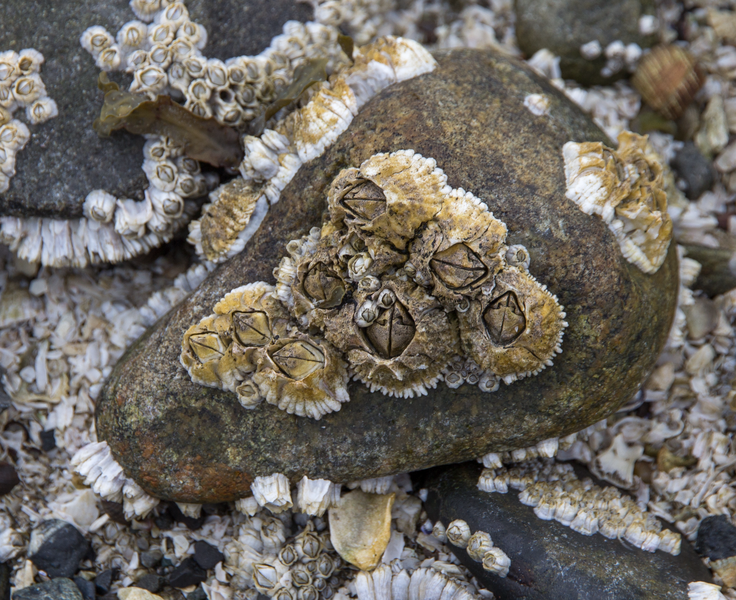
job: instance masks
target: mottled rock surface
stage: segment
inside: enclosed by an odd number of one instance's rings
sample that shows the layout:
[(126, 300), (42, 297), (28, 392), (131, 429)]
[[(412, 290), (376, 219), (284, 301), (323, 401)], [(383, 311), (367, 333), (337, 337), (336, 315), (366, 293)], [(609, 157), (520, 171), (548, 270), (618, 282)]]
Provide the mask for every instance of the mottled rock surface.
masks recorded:
[(28, 557), (38, 569), (45, 571), (50, 577), (70, 577), (77, 572), (81, 561), (89, 551), (89, 543), (80, 532), (73, 525), (58, 519), (49, 519), (41, 523), (37, 528), (33, 530), (28, 548)]
[[(676, 301), (677, 269), (674, 245), (659, 272), (648, 276), (623, 258), (613, 235), (599, 218), (585, 215), (566, 197), (561, 148), (566, 141), (605, 140), (605, 136), (576, 106), (524, 66), (487, 52), (460, 50), (440, 55), (436, 71), (391, 87), (369, 102), (338, 141), (321, 157), (302, 167), (242, 253), (220, 267), (185, 301), (165, 317), (127, 352), (107, 382), (97, 403), (97, 431), (129, 475), (155, 496), (186, 502), (226, 501), (247, 494), (253, 478), (281, 471), (294, 483), (304, 476), (347, 482), (471, 459), (485, 453), (529, 446), (543, 439), (576, 431), (605, 417), (630, 398), (651, 369), (668, 332)], [(396, 399), (369, 392), (362, 383), (349, 385), (350, 402), (318, 421), (292, 416), (267, 403), (246, 411), (234, 395), (193, 384), (179, 361), (183, 332), (207, 314), (225, 293), (249, 281), (273, 281), (272, 271), (285, 253), (285, 244), (321, 223), (327, 186), (342, 168), (359, 165), (372, 154), (409, 148), (436, 160), (452, 187), (464, 187), (486, 202), (494, 215), (508, 225), (507, 244), (525, 244), (531, 256), (530, 272), (558, 296), (570, 323), (553, 367), (490, 394), (466, 385), (452, 391), (442, 383), (426, 397)], [(550, 116), (533, 116), (522, 104), (529, 93), (544, 93), (550, 97)]]
[(12, 596), (13, 600), (84, 600), (82, 595), (76, 585), (72, 580), (65, 578), (58, 578), (53, 580), (30, 586), (14, 592)]
[(462, 548), (449, 546), (461, 561), (498, 600), (622, 600), (688, 600), (687, 586), (690, 581), (711, 581), (710, 573), (688, 542), (683, 538), (681, 552), (677, 557), (661, 551), (650, 553), (618, 540), (610, 540), (601, 535), (584, 536), (556, 521), (545, 521), (536, 517), (533, 508), (522, 504), (517, 498), (518, 492), (511, 490), (506, 494), (482, 492), (476, 488), (482, 467), (474, 462), (417, 474), (417, 484), (429, 489), (425, 508), (432, 522), (439, 520), (446, 525), (456, 518), (467, 522), (472, 532), (480, 530), (489, 533), (494, 543), (507, 554), (511, 561), (508, 576), (503, 578), (483, 570), (481, 563), (472, 560)]
[[(79, 39), (84, 30), (93, 25), (102, 25), (114, 36), (123, 24), (136, 18), (126, 0), (57, 2), (53, 0), (9, 0), (0, 4), (0, 51), (34, 48), (46, 57), (40, 73), (49, 95), (58, 105), (59, 115), (40, 125), (30, 125), (31, 139), (17, 157), (16, 174), (11, 180), (9, 190), (0, 196), (0, 215), (53, 217), (63, 219), (81, 217), (83, 201), (90, 190), (103, 189), (119, 197), (142, 199), (147, 182), (142, 170), (144, 138), (118, 131), (109, 139), (100, 139), (91, 124), (99, 114), (103, 95), (97, 88), (98, 69), (92, 57), (80, 46)], [(269, 45), (271, 39), (282, 32), (283, 23), (291, 19), (305, 21), (311, 18), (311, 7), (291, 0), (250, 0), (243, 2), (232, 0), (192, 0), (186, 3), (192, 20), (203, 24), (208, 32), (208, 42), (203, 52), (207, 57), (225, 59), (233, 56), (258, 54)], [(24, 110), (17, 110), (14, 117), (25, 120)]]
[(515, 0), (514, 4), (516, 16), (516, 33), (519, 46), (528, 58), (544, 47), (560, 57), (560, 66), (563, 77), (575, 80), (586, 85), (607, 84), (628, 74), (625, 68), (611, 77), (601, 76), (601, 70), (606, 64), (606, 58), (603, 53), (594, 60), (585, 59), (580, 52), (581, 46), (597, 39), (603, 51), (613, 41), (620, 41), (624, 44), (636, 43), (643, 48), (655, 42), (653, 36), (644, 36), (639, 33), (639, 18), (645, 14), (654, 14), (653, 4), (647, 1), (631, 0)]

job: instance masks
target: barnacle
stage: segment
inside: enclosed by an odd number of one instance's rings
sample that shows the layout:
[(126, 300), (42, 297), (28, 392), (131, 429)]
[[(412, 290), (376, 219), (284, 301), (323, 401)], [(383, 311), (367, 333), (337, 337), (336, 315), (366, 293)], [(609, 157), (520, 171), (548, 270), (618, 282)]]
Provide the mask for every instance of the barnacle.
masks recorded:
[(564, 320), (565, 315), (555, 297), (542, 286), (529, 274), (514, 267), (507, 267), (496, 275), (495, 286), (488, 294), (484, 294), (477, 300), (472, 300), (467, 311), (458, 313), (462, 343), (469, 356), (483, 369), (488, 369), (509, 383), (519, 378), (534, 374), (552, 364), (552, 359), (561, 349), (563, 331), (567, 324)]
[(615, 236), (625, 258), (646, 273), (655, 273), (665, 260), (672, 235), (672, 222), (667, 210), (663, 171), (659, 158), (648, 143), (646, 137), (623, 131), (619, 136), (619, 149), (614, 151), (599, 143), (586, 142), (580, 143), (568, 142), (563, 147), (567, 185), (566, 196), (578, 205), (583, 212), (600, 216)]

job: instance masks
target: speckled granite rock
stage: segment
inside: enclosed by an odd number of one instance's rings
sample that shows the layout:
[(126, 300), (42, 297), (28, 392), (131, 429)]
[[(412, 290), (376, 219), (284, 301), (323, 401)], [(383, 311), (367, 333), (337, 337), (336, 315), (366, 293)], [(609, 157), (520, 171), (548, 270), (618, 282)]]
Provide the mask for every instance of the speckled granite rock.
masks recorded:
[(626, 75), (625, 69), (611, 77), (603, 77), (599, 71), (607, 64), (604, 54), (593, 60), (587, 60), (580, 54), (580, 46), (597, 39), (603, 51), (611, 43), (618, 40), (625, 44), (636, 43), (642, 47), (651, 46), (655, 41), (653, 36), (644, 36), (639, 33), (639, 18), (645, 14), (655, 14), (652, 2), (637, 0), (515, 0), (517, 42), (528, 58), (545, 47), (561, 58), (560, 67), (564, 78), (574, 79), (586, 85), (607, 84)]
[[(1, 6), (0, 51), (33, 48), (45, 55), (41, 76), (49, 95), (58, 105), (59, 115), (42, 124), (29, 126), (32, 138), (17, 156), (16, 173), (7, 192), (0, 195), (0, 215), (53, 217), (62, 219), (82, 217), (82, 203), (90, 190), (103, 189), (117, 196), (142, 200), (147, 181), (142, 169), (144, 138), (117, 131), (110, 139), (100, 139), (91, 127), (102, 105), (102, 95), (97, 88), (98, 69), (93, 58), (80, 46), (79, 37), (91, 25), (102, 25), (114, 35), (123, 24), (136, 18), (126, 0), (103, 2), (92, 0), (59, 3), (52, 0), (10, 0)], [(257, 54), (267, 47), (274, 36), (282, 32), (283, 23), (289, 19), (308, 20), (313, 12), (309, 6), (289, 0), (249, 0), (245, 3), (232, 0), (192, 0), (186, 3), (191, 19), (204, 25), (210, 35), (205, 51), (207, 57), (226, 59), (233, 56)], [(15, 113), (16, 118), (26, 119), (20, 110)]]
[[(587, 216), (566, 198), (561, 145), (570, 140), (605, 140), (605, 136), (574, 104), (522, 65), (486, 52), (459, 50), (440, 55), (436, 71), (389, 88), (368, 103), (337, 142), (321, 157), (302, 167), (242, 253), (217, 269), (192, 296), (165, 317), (127, 352), (107, 382), (97, 403), (97, 432), (129, 474), (153, 495), (188, 502), (215, 502), (246, 495), (254, 477), (282, 471), (294, 482), (304, 476), (347, 482), (466, 460), (490, 451), (524, 447), (550, 437), (570, 433), (602, 419), (628, 399), (651, 369), (666, 338), (674, 308), (677, 284), (675, 247), (656, 275), (646, 275), (623, 258), (615, 239), (599, 218)], [(435, 159), (448, 176), (448, 185), (472, 191), (508, 226), (507, 244), (524, 244), (531, 254), (531, 273), (557, 295), (570, 323), (553, 367), (489, 394), (467, 385), (452, 391), (443, 384), (423, 398), (395, 399), (371, 393), (361, 383), (349, 385), (350, 402), (318, 421), (292, 416), (267, 403), (246, 411), (233, 395), (193, 384), (178, 361), (184, 330), (210, 312), (215, 302), (231, 289), (256, 280), (273, 281), (272, 272), (285, 252), (285, 244), (321, 223), (327, 186), (342, 168), (359, 164), (372, 154), (408, 148)], [(551, 116), (535, 117), (522, 104), (527, 93), (547, 93)]]
[(712, 581), (711, 575), (690, 544), (683, 539), (681, 552), (677, 557), (661, 551), (650, 553), (618, 540), (610, 540), (599, 534), (585, 536), (555, 521), (545, 521), (536, 517), (532, 507), (523, 504), (517, 499), (518, 492), (511, 490), (506, 494), (482, 492), (476, 488), (482, 467), (475, 462), (438, 469), (416, 475), (417, 482), (429, 490), (425, 508), (432, 522), (440, 520), (446, 525), (456, 518), (467, 522), (472, 532), (480, 530), (490, 534), (494, 544), (504, 551), (511, 560), (508, 576), (503, 578), (483, 570), (481, 563), (472, 560), (462, 548), (449, 545), (458, 558), (498, 600), (619, 600), (623, 599), (652, 600), (688, 600), (687, 586), (690, 581)]
[(15, 591), (12, 596), (13, 600), (83, 600), (83, 597), (76, 585), (71, 579), (63, 578), (56, 578), (56, 579), (27, 587), (20, 590)]

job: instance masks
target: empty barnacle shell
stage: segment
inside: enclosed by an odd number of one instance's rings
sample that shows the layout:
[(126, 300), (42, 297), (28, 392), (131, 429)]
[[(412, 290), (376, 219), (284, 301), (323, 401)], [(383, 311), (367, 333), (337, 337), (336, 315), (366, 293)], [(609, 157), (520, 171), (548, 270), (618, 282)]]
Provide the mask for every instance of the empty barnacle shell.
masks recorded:
[(623, 131), (619, 136), (619, 149), (614, 151), (599, 143), (567, 143), (563, 148), (567, 186), (566, 196), (578, 205), (583, 212), (600, 216), (615, 236), (625, 258), (646, 273), (655, 273), (665, 260), (672, 236), (672, 222), (667, 212), (667, 202), (664, 186), (663, 170), (659, 158), (649, 144), (646, 137)]
[[(290, 485), (286, 476), (280, 473), (274, 473), (268, 476), (255, 478), (251, 487), (254, 497), (260, 506), (267, 508), (275, 513), (281, 512), (291, 507), (292, 503), (290, 492)], [(262, 536), (276, 536), (279, 540), (279, 546), (284, 540), (282, 531), (283, 527), (277, 520), (272, 520), (267, 523), (273, 524), (276, 528), (270, 531), (265, 524), (262, 528)]]
[(334, 181), (328, 193), (328, 201), (332, 222), (362, 231), (368, 232), (402, 250), (418, 228), (438, 213), (450, 188), (446, 183), (446, 177), (433, 159), (427, 159), (409, 150), (403, 150), (388, 154), (377, 154), (362, 163), (359, 169), (344, 169)]
[(492, 572), (502, 577), (507, 577), (511, 562), (508, 556), (500, 549), (496, 547), (493, 547), (486, 552), (482, 558), (482, 563), (484, 570)]
[(327, 341), (297, 333), (292, 333), (291, 337), (282, 338), (267, 347), (260, 357), (258, 368), (252, 379), (268, 402), (291, 414), (318, 419), (328, 413), (338, 411), (343, 403), (350, 400), (346, 387), (348, 380), (346, 365), (336, 350)]
[[(365, 383), (373, 390), (380, 390), (385, 394), (400, 397), (410, 397), (427, 394), (427, 387), (434, 387), (442, 375), (442, 371), (459, 349), (456, 325), (452, 317), (442, 309), (438, 301), (416, 284), (393, 277), (383, 277), (381, 290), (372, 293), (361, 290), (354, 292), (354, 302), (343, 304), (339, 310), (325, 316), (325, 334), (332, 343), (346, 354), (354, 377)], [(388, 297), (394, 299), (387, 307), (379, 304), (380, 297), (386, 305)]]
[(530, 263), (530, 256), (526, 248), (522, 245), (513, 245), (507, 249), (505, 257), (508, 264), (523, 270), (528, 270)]
[(705, 78), (694, 57), (684, 49), (676, 45), (662, 45), (653, 49), (641, 59), (631, 81), (633, 86), (639, 91), (646, 103), (669, 119), (677, 119), (692, 100), (704, 82)]
[(26, 116), (31, 124), (40, 124), (54, 117), (58, 116), (58, 108), (56, 102), (47, 96), (44, 96), (35, 101), (34, 103), (26, 108)]
[(472, 534), (468, 540), (466, 548), (469, 557), (474, 560), (479, 562), (483, 560), (485, 554), (494, 546), (490, 535), (483, 531), (477, 531)]
[(447, 525), (446, 534), (447, 539), (452, 545), (464, 548), (467, 547), (471, 535), (469, 526), (464, 520), (456, 519)]
[(514, 267), (507, 267), (496, 276), (493, 294), (473, 301), (467, 312), (458, 314), (462, 344), (469, 356), (484, 370), (489, 370), (509, 383), (519, 378), (534, 374), (550, 365), (553, 357), (559, 352), (564, 329), (567, 324), (564, 320), (565, 314), (554, 296), (550, 293), (529, 274)]
[(105, 49), (114, 43), (114, 39), (104, 27), (98, 26), (92, 26), (85, 30), (80, 37), (80, 42), (83, 48), (95, 57)]

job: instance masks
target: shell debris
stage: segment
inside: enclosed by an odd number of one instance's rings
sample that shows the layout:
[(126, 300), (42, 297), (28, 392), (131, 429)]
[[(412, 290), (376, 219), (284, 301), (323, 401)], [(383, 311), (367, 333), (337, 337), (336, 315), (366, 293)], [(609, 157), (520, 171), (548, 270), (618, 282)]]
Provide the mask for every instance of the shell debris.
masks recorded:
[[(444, 532), (448, 543), (465, 549), (469, 557), (476, 562), (481, 562), (484, 569), (503, 577), (507, 576), (511, 562), (507, 555), (499, 548), (494, 545), (490, 535), (486, 532), (478, 531), (471, 534), (470, 528), (466, 522), (460, 519), (456, 519), (449, 524)], [(441, 530), (441, 523), (438, 522), (435, 527)]]

